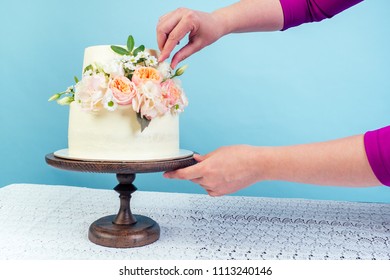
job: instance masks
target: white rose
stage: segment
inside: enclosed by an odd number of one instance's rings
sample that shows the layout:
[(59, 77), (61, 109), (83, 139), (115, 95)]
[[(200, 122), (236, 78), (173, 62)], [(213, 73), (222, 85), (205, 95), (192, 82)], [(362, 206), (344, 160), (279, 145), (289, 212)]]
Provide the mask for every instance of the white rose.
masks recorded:
[(99, 102), (102, 100), (107, 89), (107, 83), (105, 75), (101, 73), (97, 74), (94, 74), (90, 76), (84, 76), (80, 82), (76, 84), (75, 89), (75, 100), (80, 102), (82, 109), (95, 111), (99, 109)]
[(114, 77), (117, 76), (123, 76), (124, 74), (124, 72), (122, 64), (120, 61), (114, 60), (115, 61), (111, 61), (111, 62), (104, 65), (103, 64), (103, 68), (104, 72)]
[(151, 81), (147, 81), (147, 82), (141, 85), (139, 89), (140, 94), (134, 99), (138, 99), (134, 102), (133, 107), (135, 109), (139, 109), (135, 111), (142, 113), (141, 116), (145, 116), (149, 119), (152, 119), (156, 117), (164, 114), (167, 110), (167, 108), (163, 102), (163, 99), (161, 93), (161, 89), (160, 85), (155, 83)]

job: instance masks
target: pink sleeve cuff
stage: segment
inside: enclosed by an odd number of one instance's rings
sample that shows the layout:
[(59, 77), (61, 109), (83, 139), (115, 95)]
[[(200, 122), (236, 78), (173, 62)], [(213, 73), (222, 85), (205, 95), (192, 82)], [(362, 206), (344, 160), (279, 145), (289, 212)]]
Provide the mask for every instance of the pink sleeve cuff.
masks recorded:
[(377, 178), (383, 185), (390, 186), (390, 126), (389, 126), (376, 130), (367, 132), (364, 136), (364, 143), (367, 156), (370, 165), (374, 173)]
[(311, 22), (317, 22), (327, 18), (330, 18), (339, 13), (363, 1), (364, 0), (280, 0), (284, 16), (284, 25), (283, 30), (306, 23)]

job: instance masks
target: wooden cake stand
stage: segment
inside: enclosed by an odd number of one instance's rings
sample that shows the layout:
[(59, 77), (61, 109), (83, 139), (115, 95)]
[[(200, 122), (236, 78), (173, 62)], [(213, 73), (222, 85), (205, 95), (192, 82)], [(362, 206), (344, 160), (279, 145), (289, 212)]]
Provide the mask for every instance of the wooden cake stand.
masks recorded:
[(120, 203), (119, 211), (117, 215), (112, 215), (101, 218), (91, 224), (88, 235), (89, 240), (96, 244), (108, 247), (121, 248), (126, 248), (137, 247), (147, 245), (152, 243), (159, 239), (160, 233), (160, 227), (155, 221), (148, 217), (140, 215), (133, 215), (131, 211), (130, 204), (131, 194), (137, 190), (133, 183), (137, 173), (145, 173), (169, 171), (186, 167), (196, 164), (196, 162), (192, 155), (181, 158), (164, 160), (148, 161), (121, 162), (115, 161), (95, 161), (66, 159), (58, 157), (52, 153), (46, 155), (45, 159), (47, 164), (60, 169), (83, 172), (102, 173), (116, 173), (119, 184), (113, 189), (119, 193)]

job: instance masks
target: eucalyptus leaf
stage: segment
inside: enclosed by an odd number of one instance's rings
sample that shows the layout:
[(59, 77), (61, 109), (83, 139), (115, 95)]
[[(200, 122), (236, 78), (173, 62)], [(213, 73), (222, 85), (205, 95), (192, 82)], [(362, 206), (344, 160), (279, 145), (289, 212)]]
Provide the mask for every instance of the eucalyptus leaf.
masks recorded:
[(133, 51), (134, 45), (134, 39), (131, 35), (128, 37), (127, 44), (127, 48), (129, 53), (131, 53)]
[(111, 49), (116, 53), (120, 55), (128, 55), (130, 54), (129, 51), (119, 46), (111, 46)]
[(149, 120), (143, 117), (142, 118), (140, 113), (135, 114), (137, 115), (137, 120), (139, 123), (141, 127), (141, 131), (142, 133), (144, 129), (150, 124), (151, 120)]
[(140, 51), (144, 51), (145, 50), (145, 46), (143, 45), (141, 45), (133, 51), (133, 56), (136, 56)]
[(74, 80), (76, 84), (79, 82), (79, 78), (78, 80), (77, 76), (74, 76)]

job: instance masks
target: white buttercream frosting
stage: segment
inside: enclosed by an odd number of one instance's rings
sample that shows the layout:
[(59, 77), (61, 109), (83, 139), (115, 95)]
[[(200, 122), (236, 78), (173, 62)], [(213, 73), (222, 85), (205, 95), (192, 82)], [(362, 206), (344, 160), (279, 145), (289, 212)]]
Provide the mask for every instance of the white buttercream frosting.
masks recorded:
[[(96, 112), (84, 111), (78, 102), (74, 102), (70, 104), (68, 139), (68, 143), (69, 155), (80, 158), (92, 159), (115, 160), (141, 160), (156, 159), (173, 156), (179, 153), (179, 115), (168, 113), (161, 117), (154, 118), (150, 123), (148, 127), (141, 132), (141, 127), (137, 120), (136, 114), (130, 105), (120, 106), (114, 111), (102, 110)], [(83, 69), (91, 63), (98, 63), (103, 65), (108, 63), (119, 56), (112, 51), (109, 46), (96, 46), (90, 47), (85, 50)]]

